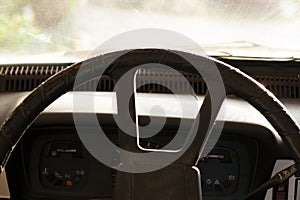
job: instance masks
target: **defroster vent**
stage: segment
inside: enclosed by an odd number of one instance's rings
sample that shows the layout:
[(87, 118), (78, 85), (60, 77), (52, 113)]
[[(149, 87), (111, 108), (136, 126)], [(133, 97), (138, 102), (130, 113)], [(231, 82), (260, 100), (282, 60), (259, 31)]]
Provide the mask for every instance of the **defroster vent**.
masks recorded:
[[(37, 65), (14, 65), (0, 66), (0, 92), (31, 91), (41, 83), (51, 76), (69, 66), (71, 63), (65, 64)], [(140, 92), (169, 93), (168, 86), (176, 90), (172, 92), (185, 92), (188, 87), (192, 86), (196, 94), (205, 94), (207, 90), (206, 84), (205, 84), (200, 76), (191, 74), (183, 74), (187, 81), (183, 81), (182, 79), (178, 78), (178, 74), (175, 74), (169, 71), (159, 71), (144, 69), (139, 71), (137, 78), (137, 81), (144, 85), (137, 90)], [(241, 67), (240, 69), (244, 71), (264, 85), (268, 89), (272, 92), (279, 98), (300, 98), (300, 75), (298, 68), (295, 68), (287, 70), (276, 70), (271, 67)], [(84, 91), (91, 91), (97, 83), (97, 91), (113, 91), (115, 83), (109, 76), (103, 76), (98, 83), (92, 80), (80, 86), (78, 89)], [(152, 81), (157, 84), (147, 84)], [(191, 85), (187, 85), (188, 82)]]

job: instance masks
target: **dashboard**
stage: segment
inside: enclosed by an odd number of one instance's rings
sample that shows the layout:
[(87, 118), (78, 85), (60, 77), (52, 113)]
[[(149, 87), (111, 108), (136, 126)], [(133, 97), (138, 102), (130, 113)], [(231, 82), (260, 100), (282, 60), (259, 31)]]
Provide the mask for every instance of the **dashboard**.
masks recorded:
[[(81, 142), (73, 125), (65, 122), (71, 122), (70, 115), (52, 114), (44, 114), (29, 131), (12, 157), (7, 169), (7, 174), (10, 187), (13, 199), (45, 199), (108, 199), (112, 198), (113, 190), (115, 179), (115, 171), (96, 160), (85, 148)], [(276, 139), (270, 131), (264, 127), (250, 124), (226, 123), (220, 139), (208, 155), (201, 159), (198, 166), (201, 171), (201, 182), (203, 190), (204, 199), (208, 200), (217, 199), (240, 199), (253, 189), (257, 187), (269, 178), (271, 174), (275, 163), (280, 153), (281, 157), (288, 157), (288, 151), (284, 145), (280, 145)], [(104, 127), (105, 131), (112, 142), (117, 142), (118, 129), (113, 124), (109, 125), (108, 120)], [(266, 147), (276, 145), (279, 147), (275, 152)], [(55, 121), (62, 121), (67, 124), (52, 125)], [(170, 124), (170, 127), (166, 127), (169, 133), (174, 129), (174, 125)], [(256, 195), (262, 200), (265, 195), (265, 193)]]
[[(76, 199), (80, 200), (97, 199), (101, 200), (112, 199), (116, 176), (116, 171), (98, 161), (91, 154), (82, 143), (78, 135), (73, 120), (72, 91), (61, 97), (43, 112), (23, 137), (9, 161), (6, 172), (11, 195), (11, 199), (37, 200), (42, 199)], [(241, 199), (250, 192), (268, 180), (275, 171), (281, 169), (277, 164), (278, 160), (291, 162), (291, 154), (272, 126), (250, 105), (237, 97), (230, 97), (224, 102), (225, 114), (223, 119), (225, 123), (221, 135), (216, 144), (206, 156), (201, 158), (197, 166), (201, 173), (201, 184), (204, 200), (237, 200)], [(231, 62), (254, 76), (280, 97), (282, 101), (290, 110), (299, 123), (300, 121), (300, 106), (298, 81), (299, 77), (298, 63), (273, 61), (266, 62), (233, 60), (225, 60)], [(1, 94), (0, 99), (0, 117), (1, 123), (20, 101), (24, 98), (36, 83), (25, 80), (16, 82), (16, 77), (21, 76), (21, 72), (11, 77), (6, 77), (6, 80), (0, 79), (4, 85), (0, 87)], [(111, 89), (114, 83), (106, 77), (102, 81), (107, 86), (97, 93), (99, 100), (99, 110), (97, 114), (106, 135), (112, 143), (118, 145), (118, 129), (112, 117)], [(142, 140), (141, 144), (150, 149), (165, 145), (176, 131), (178, 122), (176, 109), (172, 108), (168, 110), (169, 117), (164, 128), (159, 136), (150, 140)], [(252, 199), (279, 200), (286, 200), (293, 191), (294, 185), (290, 183), (285, 185), (285, 189), (281, 192), (279, 187), (274, 188), (270, 191), (264, 191), (256, 194)], [(198, 84), (196, 93), (201, 101), (206, 90), (197, 81), (192, 84)], [(148, 105), (150, 101), (142, 103), (144, 115), (149, 112)], [(46, 71), (37, 76), (45, 78), (51, 74)], [(153, 100), (162, 98), (161, 94), (152, 94)], [(141, 123), (147, 124), (149, 119), (141, 116)], [(286, 69), (281, 72), (273, 68), (274, 63), (281, 69)], [(155, 88), (149, 86), (148, 90), (155, 92)], [(67, 64), (53, 66), (64, 68)], [(154, 118), (161, 120), (158, 113)], [(172, 99), (165, 98), (170, 103)], [(91, 113), (83, 113), (84, 116)]]

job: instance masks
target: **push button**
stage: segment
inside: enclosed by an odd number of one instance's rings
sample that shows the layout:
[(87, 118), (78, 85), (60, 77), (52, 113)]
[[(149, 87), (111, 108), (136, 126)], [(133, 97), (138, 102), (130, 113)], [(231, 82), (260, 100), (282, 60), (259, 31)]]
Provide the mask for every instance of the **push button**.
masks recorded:
[(232, 184), (229, 180), (225, 180), (223, 183), (224, 188), (226, 189), (230, 188)]
[(211, 179), (207, 179), (206, 182), (207, 185), (211, 185), (212, 184), (212, 180)]
[(70, 180), (66, 180), (66, 186), (68, 187), (72, 187), (73, 185), (72, 181)]
[(229, 175), (231, 176), (228, 176), (228, 180), (231, 181), (235, 181), (236, 179), (237, 178), (233, 175)]
[(82, 179), (78, 176), (76, 176), (75, 175), (74, 180), (77, 185), (81, 180)]

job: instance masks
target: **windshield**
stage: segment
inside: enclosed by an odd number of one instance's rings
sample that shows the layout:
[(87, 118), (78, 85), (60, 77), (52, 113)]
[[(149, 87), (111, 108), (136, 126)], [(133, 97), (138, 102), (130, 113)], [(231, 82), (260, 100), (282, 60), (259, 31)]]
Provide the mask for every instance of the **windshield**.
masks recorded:
[(75, 51), (90, 51), (111, 37), (124, 32), (142, 28), (162, 28), (178, 32), (190, 38), (206, 49), (225, 51), (236, 50), (237, 47), (264, 47), (264, 52), (280, 49), (298, 54), (300, 47), (300, 0), (294, 0), (77, 0), (0, 0), (0, 55), (29, 55)]

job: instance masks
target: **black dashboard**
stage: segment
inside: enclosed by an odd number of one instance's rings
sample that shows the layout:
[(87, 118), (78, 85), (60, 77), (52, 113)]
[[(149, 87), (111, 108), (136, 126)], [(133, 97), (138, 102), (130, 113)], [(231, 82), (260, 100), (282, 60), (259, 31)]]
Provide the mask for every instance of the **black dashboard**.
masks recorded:
[[(46, 124), (47, 115), (45, 114), (35, 126), (30, 129), (13, 155), (7, 169), (7, 174), (13, 199), (83, 199), (111, 199), (115, 176), (115, 171), (96, 160), (85, 148), (82, 144), (73, 125), (68, 124), (56, 126), (51, 125), (51, 119)], [(240, 199), (244, 196), (251, 190), (257, 187), (269, 178), (276, 160), (280, 157), (288, 158), (288, 152), (284, 145), (280, 145), (272, 133), (264, 127), (248, 124), (226, 123), (221, 137), (216, 145), (208, 155), (200, 160), (198, 167), (201, 169), (201, 180), (203, 191), (204, 199), (210, 200), (215, 199)], [(112, 125), (106, 124), (105, 132), (112, 141), (117, 142), (117, 129)], [(260, 200), (264, 198), (265, 192), (257, 195)], [(276, 150), (268, 148), (270, 146), (277, 146)], [(62, 116), (57, 116), (57, 119), (61, 120)], [(175, 128), (170, 126), (169, 131)], [(65, 119), (65, 122), (71, 120)]]

